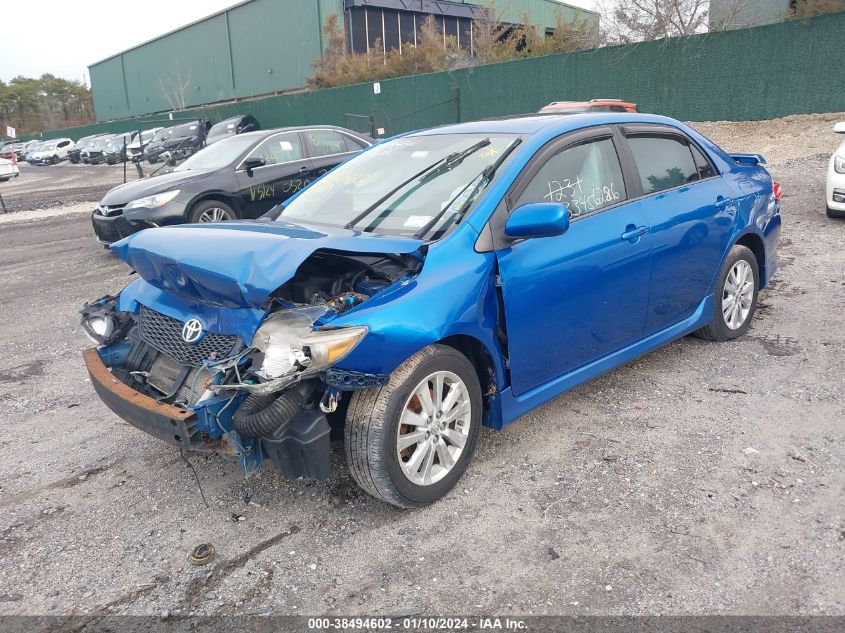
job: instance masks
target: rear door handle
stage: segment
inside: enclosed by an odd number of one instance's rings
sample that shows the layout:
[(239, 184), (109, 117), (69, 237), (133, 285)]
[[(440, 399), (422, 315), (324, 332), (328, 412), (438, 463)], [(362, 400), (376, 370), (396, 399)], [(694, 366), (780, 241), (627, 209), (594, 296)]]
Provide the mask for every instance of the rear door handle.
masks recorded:
[(298, 173), (302, 174), (306, 173), (310, 169), (306, 166), (302, 166), (298, 171)]
[(621, 236), (621, 240), (632, 241), (636, 240), (640, 237), (647, 233), (648, 229), (646, 226), (642, 226), (628, 225), (625, 232)]

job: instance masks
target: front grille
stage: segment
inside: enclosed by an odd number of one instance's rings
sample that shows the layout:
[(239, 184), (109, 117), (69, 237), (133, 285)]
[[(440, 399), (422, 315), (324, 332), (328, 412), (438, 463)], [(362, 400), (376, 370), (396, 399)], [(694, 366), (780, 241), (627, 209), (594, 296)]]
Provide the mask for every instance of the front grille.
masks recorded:
[(112, 216), (103, 216), (99, 210), (92, 215), (93, 229), (98, 240), (104, 243), (109, 244), (115, 242), (146, 228), (144, 225), (135, 225), (126, 220), (122, 213)]
[(183, 322), (141, 305), (140, 309), (139, 328), (140, 338), (158, 351), (168, 355), (182, 365), (201, 366), (205, 360), (222, 360), (235, 354), (241, 350), (242, 344), (237, 336), (207, 332), (197, 343), (186, 343), (182, 337)]

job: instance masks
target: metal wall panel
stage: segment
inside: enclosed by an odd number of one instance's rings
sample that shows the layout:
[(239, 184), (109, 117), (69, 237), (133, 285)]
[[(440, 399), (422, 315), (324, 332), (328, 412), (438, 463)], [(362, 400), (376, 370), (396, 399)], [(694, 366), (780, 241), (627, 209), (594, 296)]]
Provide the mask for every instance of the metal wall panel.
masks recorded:
[[(303, 87), (312, 71), (312, 63), (327, 46), (322, 31), (326, 18), (334, 12), (344, 24), (344, 0), (250, 0), (91, 66), (90, 72), (95, 109), (98, 121), (170, 110), (174, 94), (180, 102), (182, 90), (177, 86), (188, 83), (184, 93), (187, 104), (192, 106), (235, 98), (249, 97)], [(561, 9), (567, 17), (576, 13), (577, 9), (548, 0), (499, 0), (502, 5), (502, 20), (519, 22), (526, 14), (531, 22), (543, 26), (554, 25), (556, 12)], [(370, 47), (383, 36), (381, 8), (358, 8), (359, 13), (368, 15)], [(366, 50), (365, 30), (356, 24), (353, 33), (356, 50)], [(385, 34), (398, 45), (396, 14), (389, 10), (391, 20)], [(482, 5), (488, 0), (451, 0), (456, 4)], [(455, 32), (456, 23), (447, 21), (448, 31)], [(403, 0), (403, 4), (413, 7), (418, 0)], [(408, 33), (403, 31), (403, 41), (409, 42)], [(417, 29), (423, 22), (417, 17)]]
[[(344, 125), (348, 114), (372, 116), (377, 127), (383, 127), (387, 135), (462, 120), (471, 120), (534, 111), (554, 100), (612, 97), (632, 99), (645, 111), (693, 121), (770, 119), (795, 114), (845, 111), (845, 83), (830, 81), (830, 67), (818, 63), (818, 59), (834, 59), (841, 54), (841, 35), (845, 30), (845, 12), (804, 20), (786, 22), (746, 29), (532, 58), (453, 71), (381, 81), (381, 94), (375, 94), (371, 83), (227, 104), (192, 112), (205, 114), (215, 121), (240, 112), (251, 112), (266, 127), (319, 123)], [(43, 138), (69, 136), (74, 139), (99, 131), (123, 131), (136, 128), (137, 122), (127, 121), (44, 133)], [(783, 51), (801, 51), (801, 55), (787, 54)]]
[(126, 117), (132, 114), (128, 100), (121, 56), (117, 56), (104, 61), (90, 68), (90, 77), (92, 88), (96, 85), (96, 90), (92, 90), (93, 103), (98, 119), (105, 120)]

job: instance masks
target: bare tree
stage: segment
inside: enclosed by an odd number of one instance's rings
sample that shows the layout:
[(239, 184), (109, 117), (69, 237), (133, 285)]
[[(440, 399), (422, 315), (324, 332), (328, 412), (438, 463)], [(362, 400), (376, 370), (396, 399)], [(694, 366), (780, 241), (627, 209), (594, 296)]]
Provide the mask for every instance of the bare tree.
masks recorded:
[(719, 9), (715, 10), (711, 1), (710, 14), (710, 31), (724, 31), (742, 27), (756, 26), (766, 22), (763, 10), (759, 2), (752, 0), (722, 0), (717, 4)]
[(191, 83), (191, 70), (188, 68), (186, 74), (177, 60), (173, 65), (169, 74), (166, 78), (160, 78), (159, 82), (160, 90), (173, 111), (182, 111), (186, 109), (188, 105), (188, 93)]
[(604, 24), (604, 36), (609, 43), (628, 43), (638, 41), (651, 40), (688, 35), (700, 32), (706, 28), (709, 0), (599, 0), (598, 5)]

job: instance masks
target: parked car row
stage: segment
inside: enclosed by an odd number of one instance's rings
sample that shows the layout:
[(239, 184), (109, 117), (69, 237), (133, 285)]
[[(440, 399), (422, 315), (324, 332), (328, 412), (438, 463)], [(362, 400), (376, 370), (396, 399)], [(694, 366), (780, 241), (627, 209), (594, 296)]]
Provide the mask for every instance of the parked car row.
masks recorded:
[(105, 163), (111, 165), (130, 160), (136, 162), (146, 161), (151, 164), (167, 161), (176, 162), (186, 159), (207, 145), (234, 135), (262, 129), (253, 115), (246, 114), (228, 118), (215, 124), (204, 118), (193, 121), (182, 122), (169, 127), (156, 127), (139, 131), (92, 135), (81, 138), (75, 143), (69, 138), (42, 141), (34, 140), (23, 142), (10, 141), (0, 146), (0, 158), (9, 159), (14, 155), (17, 160), (35, 165), (56, 164), (64, 160), (74, 164), (82, 163), (95, 165)]
[(757, 154), (729, 154), (685, 124), (667, 117), (611, 111), (560, 115), (541, 114), (458, 124), (411, 133), (379, 143), (343, 127), (312, 126), (246, 133), (212, 143), (169, 174), (123, 185), (109, 192), (92, 215), (96, 236), (119, 257), (138, 275), (119, 295), (94, 300), (82, 309), (82, 327), (96, 347), (83, 353), (92, 383), (103, 402), (130, 424), (181, 449), (217, 453), (236, 460), (248, 475), (268, 460), (287, 477), (328, 478), (331, 468), (330, 435), (342, 436), (351, 476), (371, 495), (399, 507), (417, 507), (437, 500), (457, 484), (470, 462), (482, 424), (498, 430), (563, 392), (691, 332), (714, 341), (734, 340), (749, 331), (759, 294), (776, 271), (781, 191)]

